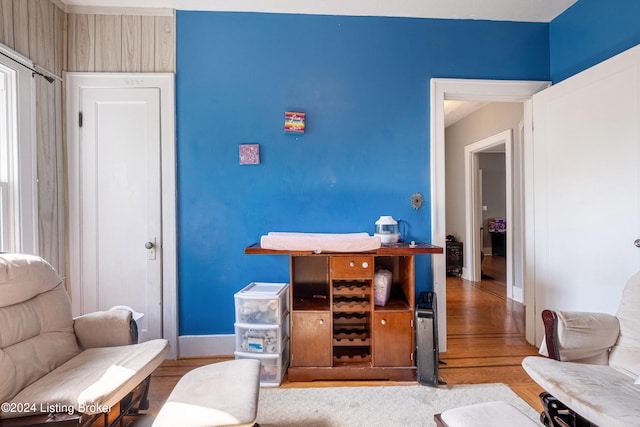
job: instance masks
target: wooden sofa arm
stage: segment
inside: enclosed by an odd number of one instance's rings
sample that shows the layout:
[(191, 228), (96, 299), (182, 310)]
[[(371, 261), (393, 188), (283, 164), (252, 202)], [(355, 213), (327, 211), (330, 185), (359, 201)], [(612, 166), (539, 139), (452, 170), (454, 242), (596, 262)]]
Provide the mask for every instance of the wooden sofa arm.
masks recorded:
[(544, 310), (542, 316), (545, 332), (545, 342), (549, 357), (556, 360), (596, 364), (608, 364), (608, 357), (609, 351), (616, 343), (619, 333), (619, 322), (616, 317), (606, 313), (576, 312)]
[(74, 318), (74, 329), (78, 342), (83, 349), (102, 347), (108, 347), (135, 344), (138, 340), (138, 333), (137, 326), (132, 317), (132, 313), (127, 310), (111, 310), (90, 313)]
[(550, 310), (543, 310), (541, 315), (544, 326), (546, 348), (548, 353), (548, 357), (556, 360), (560, 360), (559, 356), (559, 352), (557, 344), (557, 336), (556, 332), (557, 328), (557, 317), (554, 311)]

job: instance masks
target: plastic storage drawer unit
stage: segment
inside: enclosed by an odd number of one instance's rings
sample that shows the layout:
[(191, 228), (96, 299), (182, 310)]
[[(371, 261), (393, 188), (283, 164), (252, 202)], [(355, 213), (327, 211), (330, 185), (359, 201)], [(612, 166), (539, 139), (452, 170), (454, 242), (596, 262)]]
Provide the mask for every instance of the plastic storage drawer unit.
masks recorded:
[(288, 368), (289, 356), (288, 342), (281, 354), (261, 354), (255, 353), (235, 352), (235, 359), (245, 359), (249, 358), (259, 360), (261, 363), (260, 378), (260, 386), (265, 387), (276, 387), (280, 385), (284, 374)]
[(288, 314), (288, 284), (284, 283), (273, 283), (253, 282), (240, 291), (235, 294), (236, 323), (257, 324), (266, 324), (277, 325), (281, 324)]
[(253, 358), (261, 362), (260, 386), (279, 386), (288, 366), (289, 360), (289, 285), (285, 283), (275, 283), (253, 282), (235, 294), (235, 303), (236, 315), (235, 332), (236, 344), (235, 359)]
[(284, 346), (289, 338), (289, 323), (287, 318), (283, 325), (270, 325), (235, 323), (236, 351), (263, 354), (280, 354), (284, 350)]

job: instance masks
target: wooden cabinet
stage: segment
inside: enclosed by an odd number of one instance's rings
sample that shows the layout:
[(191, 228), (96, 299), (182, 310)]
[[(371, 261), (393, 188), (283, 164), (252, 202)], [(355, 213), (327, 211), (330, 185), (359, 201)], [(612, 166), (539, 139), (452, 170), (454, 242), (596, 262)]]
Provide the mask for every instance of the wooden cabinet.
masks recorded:
[[(290, 258), (290, 289), (291, 327), (289, 381), (356, 379), (386, 379), (402, 381), (415, 380), (414, 343), (414, 311), (415, 303), (414, 254), (443, 253), (442, 248), (421, 244), (414, 247), (404, 244), (381, 247), (375, 252), (359, 253), (333, 253), (289, 252), (262, 249), (256, 245), (245, 249), (246, 254), (288, 254)], [(376, 272), (381, 269), (389, 270), (392, 278), (390, 296), (385, 306), (376, 306), (374, 297)]]
[(374, 343), (373, 358), (375, 366), (386, 366), (390, 367), (399, 366), (410, 366), (414, 365), (414, 325), (413, 312), (402, 311), (398, 312), (379, 310), (374, 311)]
[(463, 243), (456, 241), (446, 241), (446, 261), (447, 275), (450, 276), (458, 277), (462, 275), (463, 261)]
[(331, 325), (331, 313), (328, 311), (294, 311), (291, 315), (290, 366), (299, 367), (330, 367), (332, 362), (331, 343), (332, 336)]

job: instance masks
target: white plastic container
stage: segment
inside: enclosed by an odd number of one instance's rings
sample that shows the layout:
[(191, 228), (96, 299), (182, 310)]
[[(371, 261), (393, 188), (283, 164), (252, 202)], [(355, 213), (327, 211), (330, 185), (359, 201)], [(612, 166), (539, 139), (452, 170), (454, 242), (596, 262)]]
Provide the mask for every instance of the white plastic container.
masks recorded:
[(289, 346), (287, 342), (282, 353), (280, 354), (262, 354), (241, 352), (235, 351), (235, 359), (255, 359), (261, 361), (260, 380), (260, 387), (276, 387), (280, 385), (284, 374), (288, 368), (289, 358)]
[(275, 283), (253, 282), (234, 295), (235, 302), (236, 318), (236, 323), (280, 325), (286, 317), (289, 311), (288, 306), (288, 293), (289, 285), (286, 283)]
[(281, 354), (289, 338), (289, 323), (287, 318), (282, 325), (273, 326), (269, 325), (235, 323), (235, 329), (236, 345), (235, 350), (241, 352), (247, 353), (268, 354)]
[(381, 216), (375, 223), (375, 231), (374, 236), (380, 237), (381, 243), (385, 245), (398, 243), (399, 239), (399, 233), (398, 224), (396, 220), (391, 216)]

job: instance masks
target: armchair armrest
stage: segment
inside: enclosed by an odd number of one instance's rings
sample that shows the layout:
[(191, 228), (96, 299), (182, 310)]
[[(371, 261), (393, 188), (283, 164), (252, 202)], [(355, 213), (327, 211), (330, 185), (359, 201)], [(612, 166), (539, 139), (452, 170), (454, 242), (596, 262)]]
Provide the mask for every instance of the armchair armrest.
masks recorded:
[(596, 364), (608, 364), (609, 349), (616, 344), (620, 330), (619, 321), (615, 316), (603, 313), (556, 311), (545, 310), (541, 313), (545, 329), (545, 341), (549, 357), (557, 360)]
[(137, 343), (137, 327), (130, 311), (126, 310), (111, 310), (91, 313), (74, 318), (74, 328), (77, 340), (83, 349), (102, 347), (107, 347), (128, 345)]

